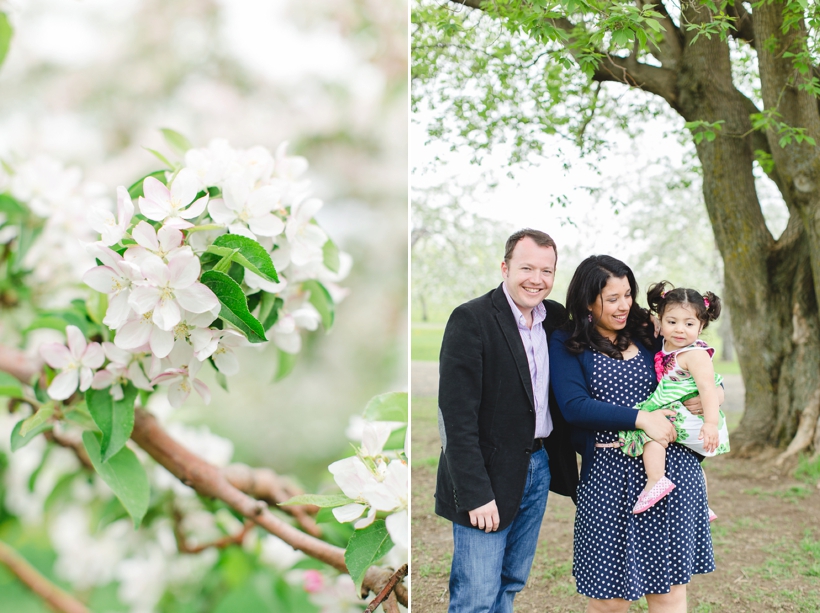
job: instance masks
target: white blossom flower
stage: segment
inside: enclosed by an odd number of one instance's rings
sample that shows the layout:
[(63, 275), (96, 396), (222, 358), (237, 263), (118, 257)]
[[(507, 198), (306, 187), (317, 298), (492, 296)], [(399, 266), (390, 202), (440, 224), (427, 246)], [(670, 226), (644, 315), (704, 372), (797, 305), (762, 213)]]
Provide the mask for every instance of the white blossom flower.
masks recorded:
[(305, 303), (291, 312), (282, 309), (278, 318), (271, 330), (275, 344), (283, 351), (294, 354), (301, 350), (301, 337), (298, 329), (316, 330), (321, 319), (318, 312), (310, 303)]
[(169, 258), (184, 250), (191, 251), (190, 247), (183, 247), (183, 234), (179, 229), (165, 225), (157, 232), (152, 225), (144, 221), (140, 221), (132, 231), (132, 238), (136, 241), (137, 245), (130, 246), (123, 255), (125, 259), (138, 265), (151, 253), (167, 263)]
[(116, 400), (121, 400), (124, 396), (122, 386), (130, 381), (139, 389), (149, 391), (153, 389), (148, 379), (143, 371), (140, 356), (119, 348), (111, 342), (103, 342), (103, 349), (106, 356), (109, 360), (109, 364), (103, 369), (98, 371), (94, 376), (91, 386), (94, 389), (103, 389), (111, 387), (111, 396)]
[(85, 391), (90, 387), (93, 377), (92, 371), (102, 366), (105, 356), (102, 348), (98, 342), (88, 343), (83, 334), (76, 326), (70, 325), (66, 327), (67, 346), (57, 343), (50, 343), (40, 346), (40, 354), (51, 368), (63, 370), (53, 380), (47, 391), (48, 395), (55, 400), (64, 400), (70, 397), (79, 387), (80, 391)]
[(143, 183), (144, 196), (139, 199), (140, 212), (149, 219), (162, 222), (166, 225), (182, 229), (193, 227), (192, 223), (186, 220), (194, 219), (201, 215), (208, 203), (208, 194), (194, 202), (194, 198), (203, 188), (201, 181), (194, 171), (183, 168), (173, 180), (170, 189), (154, 177), (146, 177)]
[(271, 212), (279, 205), (282, 190), (272, 184), (252, 191), (250, 186), (244, 178), (236, 176), (227, 180), (223, 190), (223, 199), (212, 200), (207, 208), (214, 222), (227, 226), (231, 233), (242, 235), (255, 240), (260, 236), (271, 237), (281, 234), (285, 228), (284, 222)]
[(173, 350), (182, 352), (184, 357), (175, 357), (174, 361), (185, 361), (180, 367), (170, 368), (153, 378), (151, 385), (168, 384), (168, 400), (172, 407), (179, 408), (184, 404), (192, 390), (196, 390), (198, 394), (202, 397), (206, 404), (210, 403), (211, 395), (208, 386), (196, 377), (203, 363), (194, 358), (193, 348), (185, 343), (178, 343)]
[(92, 207), (88, 214), (88, 222), (93, 229), (101, 234), (101, 243), (106, 246), (110, 246), (119, 242), (127, 232), (135, 210), (131, 199), (125, 187), (119, 186), (117, 190), (117, 219), (109, 210), (99, 207)]
[(287, 222), (285, 233), (291, 248), (290, 258), (293, 263), (299, 265), (307, 264), (314, 261), (323, 261), (323, 246), (327, 240), (327, 236), (324, 231), (315, 224), (311, 223), (312, 219), (322, 206), (322, 201), (312, 198), (295, 203), (291, 207), (290, 217)]
[(141, 271), (145, 276), (147, 283), (133, 289), (129, 298), (129, 303), (136, 313), (142, 315), (152, 311), (152, 320), (161, 330), (170, 331), (181, 321), (181, 308), (194, 313), (202, 313), (213, 310), (220, 304), (215, 295), (208, 287), (197, 281), (200, 271), (200, 262), (190, 251), (180, 250), (168, 259), (167, 264), (153, 254), (146, 254), (140, 264)]
[(110, 249), (99, 244), (89, 245), (89, 249), (103, 264), (87, 271), (83, 276), (83, 281), (92, 288), (100, 292), (108, 295), (109, 302), (103, 323), (113, 330), (117, 330), (126, 322), (131, 311), (129, 300), (132, 289), (135, 283), (144, 281), (144, 277), (137, 266), (127, 261), (117, 253)]
[(16, 199), (27, 203), (31, 211), (40, 217), (47, 218), (67, 200), (71, 198), (80, 185), (81, 179), (81, 171), (74, 167), (65, 169), (61, 162), (52, 159), (45, 156), (38, 156), (32, 160), (24, 163), (16, 168), (11, 180), (11, 192)]
[(235, 152), (224, 139), (213, 139), (207, 148), (192, 149), (186, 152), (184, 159), (186, 168), (194, 172), (204, 186), (217, 186), (223, 182), (236, 156)]

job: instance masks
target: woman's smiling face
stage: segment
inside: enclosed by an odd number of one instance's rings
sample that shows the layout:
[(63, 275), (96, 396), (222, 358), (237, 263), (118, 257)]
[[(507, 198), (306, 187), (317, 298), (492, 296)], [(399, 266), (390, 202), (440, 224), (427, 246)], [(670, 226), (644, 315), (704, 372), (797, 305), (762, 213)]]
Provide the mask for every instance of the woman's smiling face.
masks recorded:
[(626, 276), (620, 278), (610, 277), (596, 300), (589, 306), (596, 329), (604, 337), (614, 341), (619, 331), (626, 326), (628, 315), (633, 302), (629, 281)]

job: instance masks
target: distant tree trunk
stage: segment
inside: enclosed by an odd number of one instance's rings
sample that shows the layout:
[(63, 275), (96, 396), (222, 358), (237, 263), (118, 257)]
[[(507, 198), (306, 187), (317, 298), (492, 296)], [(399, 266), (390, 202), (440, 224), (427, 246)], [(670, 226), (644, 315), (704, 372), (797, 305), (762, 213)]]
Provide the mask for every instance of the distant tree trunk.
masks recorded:
[(421, 306), (421, 318), (423, 322), (428, 322), (428, 315), (426, 303), (423, 292), (419, 291), (418, 295)]

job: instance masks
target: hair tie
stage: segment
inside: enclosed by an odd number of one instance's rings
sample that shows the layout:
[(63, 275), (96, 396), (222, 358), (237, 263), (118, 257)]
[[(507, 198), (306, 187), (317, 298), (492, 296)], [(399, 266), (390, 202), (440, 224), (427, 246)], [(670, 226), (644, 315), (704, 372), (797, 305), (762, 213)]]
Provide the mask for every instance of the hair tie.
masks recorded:
[(703, 300), (706, 308), (708, 309), (710, 306), (710, 301), (706, 298), (704, 296)]
[(662, 291), (660, 295), (662, 299), (666, 299), (665, 298), (667, 292), (666, 291)]

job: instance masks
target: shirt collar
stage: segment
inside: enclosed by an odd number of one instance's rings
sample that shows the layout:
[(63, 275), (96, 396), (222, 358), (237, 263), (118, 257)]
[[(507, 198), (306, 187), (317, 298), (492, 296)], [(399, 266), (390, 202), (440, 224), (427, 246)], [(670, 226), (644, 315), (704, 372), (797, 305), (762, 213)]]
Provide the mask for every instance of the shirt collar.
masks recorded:
[[(518, 307), (512, 299), (504, 282), (502, 282), (502, 289), (518, 325), (520, 326), (527, 327), (525, 318)], [(542, 301), (532, 309), (533, 327), (538, 324), (544, 321), (546, 317), (546, 309)]]

